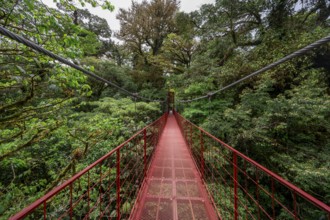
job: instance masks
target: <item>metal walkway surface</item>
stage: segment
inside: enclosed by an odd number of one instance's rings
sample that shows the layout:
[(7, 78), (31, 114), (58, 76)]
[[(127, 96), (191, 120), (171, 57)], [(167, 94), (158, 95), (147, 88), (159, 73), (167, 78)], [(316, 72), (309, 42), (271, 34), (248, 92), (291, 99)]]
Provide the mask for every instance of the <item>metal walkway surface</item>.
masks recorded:
[(195, 220), (218, 219), (217, 215), (209, 198), (193, 160), (174, 116), (171, 113), (168, 118), (167, 123), (156, 149), (155, 155), (145, 181), (144, 187), (140, 190), (135, 209), (131, 216), (131, 219), (148, 220)]

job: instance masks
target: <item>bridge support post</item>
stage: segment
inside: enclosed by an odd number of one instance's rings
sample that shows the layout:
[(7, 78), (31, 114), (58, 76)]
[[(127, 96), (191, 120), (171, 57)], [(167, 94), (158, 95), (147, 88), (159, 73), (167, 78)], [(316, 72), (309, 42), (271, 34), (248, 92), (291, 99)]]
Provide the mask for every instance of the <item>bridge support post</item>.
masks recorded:
[(193, 137), (192, 124), (190, 124), (190, 144), (191, 152), (193, 149)]
[(146, 140), (147, 142), (146, 137), (146, 129), (144, 129), (143, 132), (144, 148), (144, 177), (146, 177), (147, 165), (146, 149)]
[(47, 211), (46, 204), (47, 206), (46, 201), (44, 201), (43, 206), (43, 216), (44, 220), (48, 219), (47, 218)]
[[(90, 172), (89, 171), (87, 172), (88, 178), (88, 189), (87, 193), (88, 201), (88, 209), (90, 212), (90, 193), (91, 189), (90, 184)], [(88, 211), (87, 218), (89, 220), (90, 218), (89, 213)]]
[(200, 131), (200, 137), (201, 153), (201, 176), (204, 181), (205, 169), (204, 166), (205, 168), (204, 153), (204, 144), (203, 133), (204, 132)]
[(117, 207), (116, 207), (117, 209), (117, 220), (119, 220), (121, 218), (120, 213), (120, 207), (121, 203), (120, 198), (120, 151), (119, 148), (116, 152), (117, 156), (116, 161), (117, 168), (116, 166), (116, 187), (117, 201), (117, 205), (116, 203)]
[(237, 159), (237, 155), (234, 151), (233, 154), (233, 170), (234, 186), (234, 220), (238, 220), (238, 176)]
[(99, 182), (100, 180), (99, 193), (99, 201), (100, 201), (99, 203), (100, 213), (102, 213), (102, 161), (100, 164), (100, 178)]
[(71, 182), (70, 187), (70, 211), (69, 209), (70, 216), (70, 220), (73, 218), (73, 185)]

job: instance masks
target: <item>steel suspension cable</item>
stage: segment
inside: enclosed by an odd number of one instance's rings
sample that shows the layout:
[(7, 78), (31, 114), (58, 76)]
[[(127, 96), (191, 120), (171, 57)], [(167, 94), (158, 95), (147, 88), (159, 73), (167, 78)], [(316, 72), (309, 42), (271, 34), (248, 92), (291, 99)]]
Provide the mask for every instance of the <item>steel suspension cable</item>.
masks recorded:
[(215, 91), (209, 93), (203, 96), (187, 100), (177, 100), (180, 102), (189, 102), (196, 101), (201, 99), (208, 98), (220, 92), (230, 88), (252, 77), (265, 72), (289, 60), (302, 55), (308, 52), (309, 51), (329, 42), (330, 42), (330, 35), (328, 36), (323, 38), (309, 45), (290, 54), (282, 58), (277, 61), (270, 64), (246, 76)]
[(5, 36), (22, 44), (34, 50), (50, 57), (54, 59), (75, 69), (80, 71), (86, 75), (94, 79), (116, 88), (120, 91), (129, 95), (134, 98), (140, 98), (140, 99), (152, 102), (165, 102), (162, 100), (153, 100), (149, 98), (138, 95), (138, 93), (133, 93), (108, 80), (101, 77), (92, 72), (87, 70), (60, 56), (51, 52), (51, 51), (45, 49), (39, 45), (16, 34), (12, 32), (0, 25), (0, 33)]

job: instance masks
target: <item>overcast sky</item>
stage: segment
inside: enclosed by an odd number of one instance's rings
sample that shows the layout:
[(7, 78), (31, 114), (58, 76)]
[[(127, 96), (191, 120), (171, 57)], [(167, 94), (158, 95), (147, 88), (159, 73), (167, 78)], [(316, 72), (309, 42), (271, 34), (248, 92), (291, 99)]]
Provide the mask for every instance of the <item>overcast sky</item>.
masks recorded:
[[(100, 8), (96, 8), (88, 7), (91, 13), (98, 15), (98, 16), (106, 19), (107, 20), (110, 27), (112, 31), (118, 31), (120, 27), (119, 22), (116, 18), (116, 14), (118, 13), (119, 9), (119, 8), (123, 8), (127, 9), (129, 8), (131, 4), (131, 0), (110, 0), (111, 3), (115, 6), (115, 10), (112, 12), (107, 11), (103, 10)], [(180, 0), (180, 7), (181, 11), (190, 12), (199, 9), (199, 7), (203, 4), (213, 3), (216, 1), (214, 0)], [(55, 5), (52, 0), (41, 0), (45, 3), (50, 6), (54, 7)], [(142, 2), (142, 0), (134, 0), (137, 2)]]

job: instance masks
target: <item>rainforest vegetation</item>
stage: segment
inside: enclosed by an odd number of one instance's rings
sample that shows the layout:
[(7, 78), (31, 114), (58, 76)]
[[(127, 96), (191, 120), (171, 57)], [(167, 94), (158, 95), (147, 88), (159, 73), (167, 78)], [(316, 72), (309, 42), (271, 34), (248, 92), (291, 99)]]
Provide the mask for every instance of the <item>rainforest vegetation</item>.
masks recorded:
[[(52, 8), (38, 0), (0, 0), (0, 25), (16, 33), (126, 89), (152, 99), (165, 99), (169, 88), (176, 93), (176, 109), (185, 117), (327, 204), (330, 202), (330, 44), (325, 45), (209, 98), (187, 103), (178, 102), (207, 94), (231, 83), (309, 44), (330, 34), (330, 2), (325, 0), (216, 0), (214, 4), (204, 4), (198, 10), (188, 13), (181, 11), (179, 1), (169, 0), (133, 1), (130, 9), (120, 9), (117, 18), (120, 22), (120, 30), (114, 33), (106, 20), (92, 14), (81, 6), (101, 7), (105, 10), (114, 10), (111, 1), (83, 0), (55, 0), (57, 8)], [(92, 80), (82, 73), (3, 36), (0, 36), (0, 219), (6, 219), (106, 153), (132, 135), (135, 131), (159, 117), (165, 109), (160, 103), (137, 100), (127, 96), (109, 85)], [(114, 41), (113, 36), (121, 41)]]

